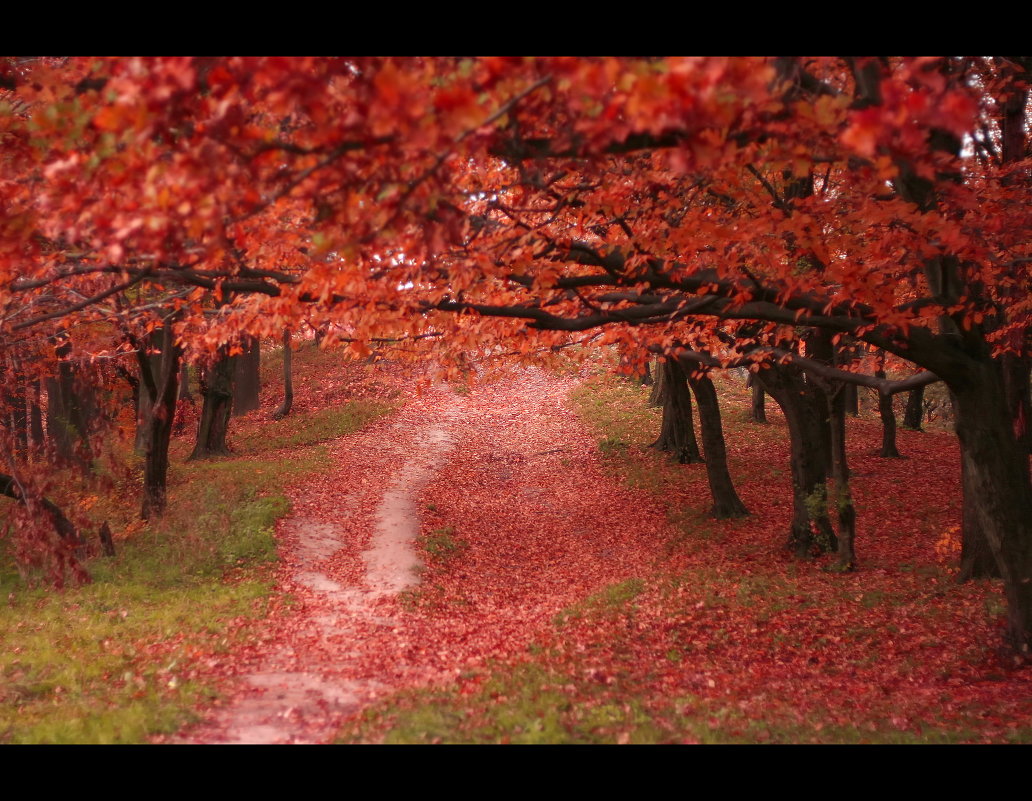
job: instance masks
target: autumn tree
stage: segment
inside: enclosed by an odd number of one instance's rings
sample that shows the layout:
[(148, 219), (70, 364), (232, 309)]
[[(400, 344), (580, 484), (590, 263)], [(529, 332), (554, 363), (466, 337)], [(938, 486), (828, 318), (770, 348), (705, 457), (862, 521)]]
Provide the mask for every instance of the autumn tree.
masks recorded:
[[(488, 150), (513, 167), (509, 180), (520, 187), (490, 195), (477, 230), (491, 233), (495, 267), (476, 280), (458, 260), (447, 262), (447, 281), (464, 287), (463, 298), (438, 301), (435, 308), (526, 320), (532, 329), (566, 331), (618, 325), (640, 340), (646, 324), (662, 329), (683, 320), (758, 321), (778, 328), (791, 345), (741, 343), (723, 351), (699, 343), (725, 365), (740, 357), (783, 359), (819, 376), (876, 387), (883, 396), (940, 377), (953, 391), (965, 476), (965, 503), (972, 508), (1001, 570), (1009, 604), (1009, 637), (1023, 651), (1032, 641), (1032, 538), (1027, 454), (1008, 391), (1028, 363), (1028, 294), (1011, 288), (1028, 285), (1028, 163), (966, 157), (961, 139), (983, 124), (986, 149), (992, 146), (1014, 97), (1026, 98), (1026, 61), (844, 59), (840, 61), (782, 59), (771, 62), (633, 62), (614, 69), (612, 62), (556, 62), (554, 90), (522, 105)], [(848, 372), (809, 357), (792, 328), (806, 326), (849, 336), (924, 367), (929, 375), (899, 382)], [(588, 266), (563, 244), (579, 233), (596, 257)], [(534, 220), (554, 214), (562, 205), (567, 234), (561, 237)], [(808, 174), (816, 190), (802, 197), (791, 188)], [(493, 291), (472, 301), (470, 282)], [(709, 93), (711, 79), (730, 91)]]
[[(872, 387), (885, 396), (940, 378), (953, 394), (964, 472), (965, 506), (994, 555), (1008, 598), (1008, 636), (1020, 651), (1032, 646), (1032, 509), (1026, 431), (1029, 341), (1028, 59), (368, 59), (251, 59), (73, 60), (33, 65), (31, 80), (9, 76), (22, 111), (5, 115), (2, 197), (9, 212), (0, 229), (4, 303), (47, 286), (67, 293), (52, 311), (75, 315), (135, 286), (182, 288), (180, 336), (211, 354), (240, 335), (277, 336), (313, 308), (360, 352), (376, 337), (434, 338), (444, 359), (470, 350), (527, 355), (583, 342), (631, 353), (661, 352), (691, 367), (748, 366), (787, 385), (803, 380), (820, 420), (830, 421), (838, 381)], [(812, 332), (825, 332), (831, 345), (846, 338), (908, 361), (923, 371), (895, 382), (838, 362)], [(217, 319), (204, 318), (206, 307), (233, 296)]]

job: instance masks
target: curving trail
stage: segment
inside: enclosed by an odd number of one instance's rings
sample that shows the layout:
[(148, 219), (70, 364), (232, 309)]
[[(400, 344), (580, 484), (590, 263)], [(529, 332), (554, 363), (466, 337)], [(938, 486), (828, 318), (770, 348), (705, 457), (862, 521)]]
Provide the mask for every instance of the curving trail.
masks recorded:
[[(576, 382), (525, 369), (513, 378), (458, 395), (446, 387), (431, 388), (391, 418), (332, 444), (333, 471), (292, 488), (293, 513), (278, 526), (282, 560), (279, 588), (298, 600), (294, 613), (270, 621), (259, 648), (236, 655), (237, 690), (209, 713), (208, 719), (177, 737), (178, 742), (269, 743), (313, 743), (330, 741), (343, 720), (380, 695), (406, 687), (446, 681), (486, 660), (516, 654), (564, 607), (604, 585), (644, 570), (656, 557), (665, 520), (641, 507), (641, 499), (599, 471), (596, 442), (580, 428), (564, 397)], [(446, 546), (440, 558), (422, 565), (415, 544), (421, 528), (424, 534), (440, 533)]]

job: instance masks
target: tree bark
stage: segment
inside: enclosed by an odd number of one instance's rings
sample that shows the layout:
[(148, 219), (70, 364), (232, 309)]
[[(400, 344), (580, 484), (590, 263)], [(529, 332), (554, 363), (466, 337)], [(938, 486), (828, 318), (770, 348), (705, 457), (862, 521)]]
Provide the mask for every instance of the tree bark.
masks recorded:
[(751, 422), (759, 424), (764, 424), (768, 423), (765, 412), (765, 393), (763, 388), (760, 383), (755, 380), (754, 376), (751, 372), (746, 385), (751, 389)]
[(183, 400), (192, 403), (194, 399), (193, 395), (190, 389), (189, 368), (189, 364), (183, 361), (180, 368), (179, 383), (178, 400)]
[(840, 572), (852, 571), (856, 568), (855, 539), (856, 513), (850, 490), (849, 479), (850, 472), (848, 466), (845, 443), (845, 422), (846, 400), (843, 385), (839, 385), (826, 395), (828, 404), (832, 445), (832, 476), (835, 486), (835, 504), (838, 516), (837, 553), (838, 558), (836, 568)]
[(274, 419), (281, 419), (290, 413), (293, 401), (292, 364), (292, 336), (289, 328), (284, 328), (282, 337), (283, 355), (283, 366), (284, 398), (282, 404), (273, 415)]
[(837, 540), (828, 516), (826, 483), (828, 456), (819, 449), (824, 439), (820, 430), (823, 414), (816, 409), (816, 398), (798, 371), (786, 365), (773, 365), (755, 374), (757, 379), (781, 408), (789, 428), (791, 455), (790, 460), (793, 488), (793, 518), (786, 546), (798, 556), (803, 557), (837, 549)]
[(985, 537), (999, 569), (1008, 603), (1007, 616), (1008, 638), (1015, 649), (1027, 655), (1032, 649), (1032, 488), (1030, 484), (1028, 453), (1015, 435), (1007, 404), (1007, 396), (1003, 369), (999, 362), (984, 360), (968, 381), (951, 383), (964, 472), (965, 502), (970, 501), (972, 515)]
[(109, 524), (106, 520), (102, 525), (98, 532), (98, 538), (101, 544), (102, 553), (106, 557), (112, 558), (116, 556), (116, 552)]
[(655, 380), (651, 371), (651, 359), (645, 361), (644, 368), (640, 380), (641, 386), (654, 386)]
[(233, 368), (232, 383), (232, 416), (241, 416), (260, 407), (260, 341), (255, 338), (248, 338), (244, 343), (244, 352), (231, 358)]
[(89, 432), (83, 407), (91, 404), (79, 394), (87, 391), (81, 386), (77, 386), (75, 366), (66, 358), (71, 354), (72, 347), (70, 342), (64, 341), (54, 350), (60, 359), (57, 376), (48, 380), (47, 429), (58, 457), (83, 469), (87, 469), (92, 456), (89, 443)]
[(973, 579), (1000, 578), (1000, 573), (996, 561), (985, 534), (980, 525), (974, 500), (978, 488), (970, 484), (968, 471), (962, 458), (961, 470), (963, 505), (961, 536), (961, 555), (958, 582), (965, 582)]
[(1011, 354), (1007, 354), (1002, 357), (1008, 409), (1015, 433), (1027, 452), (1032, 452), (1032, 385), (1030, 385), (1030, 366), (1028, 361)]
[(856, 385), (846, 384), (844, 391), (844, 399), (846, 412), (854, 417), (859, 417), (860, 412), (859, 407), (859, 393)]
[[(902, 458), (896, 446), (896, 432), (897, 428), (892, 396), (879, 393), (878, 400), (879, 412), (883, 427), (882, 447), (879, 455), (884, 458)], [(874, 375), (879, 378), (885, 378), (885, 371), (877, 370)]]
[(45, 444), (45, 437), (43, 425), (42, 400), (42, 389), (41, 382), (37, 379), (32, 382), (29, 412), (29, 424), (30, 448), (35, 458), (44, 451)]
[[(803, 374), (803, 379), (807, 384), (813, 397), (813, 405), (819, 417), (818, 430), (820, 434), (819, 448), (825, 456), (825, 475), (832, 475), (834, 468), (834, 460), (832, 434), (832, 420), (831, 415), (832, 401), (825, 389), (826, 383), (818, 378)], [(830, 331), (816, 328), (804, 337), (808, 352), (813, 359), (827, 365), (833, 366), (835, 362), (835, 348)]]
[(922, 431), (923, 413), (923, 405), (924, 387), (920, 387), (909, 392), (903, 420), (903, 427), (910, 430), (918, 431)]
[(717, 519), (725, 519), (744, 516), (750, 514), (737, 494), (729, 474), (718, 399), (714, 385), (707, 376), (693, 377), (689, 375), (688, 379), (699, 405), (700, 426), (703, 442), (708, 479), (713, 502), (710, 514)]
[(10, 366), (5, 376), (6, 384), (4, 391), (5, 422), (10, 434), (10, 444), (14, 458), (21, 462), (27, 458), (29, 449), (29, 400), (27, 392), (28, 387), (23, 373), (16, 362)]
[(140, 371), (140, 426), (142, 450), (144, 457), (144, 491), (140, 517), (146, 520), (164, 513), (167, 503), (167, 475), (169, 463), (169, 447), (171, 440), (178, 386), (181, 350), (175, 341), (172, 318), (166, 320), (164, 326), (151, 333), (151, 347), (160, 350), (157, 354), (147, 355), (145, 347), (137, 347), (137, 358)]
[(207, 458), (213, 456), (226, 455), (230, 453), (226, 440), (233, 399), (232, 384), (233, 365), (228, 355), (228, 348), (223, 346), (219, 351), (213, 363), (203, 370), (200, 383), (203, 400), (203, 405), (194, 449), (189, 458), (191, 460)]
[(664, 406), (666, 398), (665, 380), (666, 372), (662, 363), (659, 363), (648, 401), (648, 407), (656, 408)]
[(695, 434), (693, 421), (691, 395), (688, 387), (687, 376), (681, 367), (672, 357), (664, 361), (661, 369), (664, 397), (661, 431), (658, 439), (651, 446), (661, 451), (673, 453), (681, 464), (697, 463), (703, 461)]

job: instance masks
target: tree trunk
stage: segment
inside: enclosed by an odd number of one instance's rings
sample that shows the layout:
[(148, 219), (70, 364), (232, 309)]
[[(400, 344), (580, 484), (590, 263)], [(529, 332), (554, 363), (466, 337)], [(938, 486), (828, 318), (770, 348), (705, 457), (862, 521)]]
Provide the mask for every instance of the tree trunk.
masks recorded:
[(5, 375), (6, 387), (3, 392), (6, 417), (5, 423), (10, 433), (10, 443), (15, 459), (22, 461), (27, 458), (29, 447), (29, 400), (27, 392), (27, 386), (24, 375), (15, 363)]
[(968, 380), (949, 384), (953, 393), (957, 432), (960, 442), (964, 473), (965, 501), (970, 501), (974, 518), (987, 540), (1000, 572), (1008, 604), (1007, 617), (1008, 638), (1015, 649), (1027, 655), (1032, 649), (1032, 488), (1030, 484), (1028, 454), (1014, 431), (1008, 407), (1005, 379), (1000, 363), (982, 360), (977, 375), (969, 375)]
[(140, 423), (138, 427), (144, 458), (144, 491), (140, 517), (147, 519), (163, 514), (167, 503), (167, 474), (169, 463), (168, 456), (178, 392), (178, 379), (181, 351), (175, 341), (172, 319), (167, 319), (163, 327), (151, 333), (151, 347), (159, 349), (160, 353), (148, 355), (144, 346), (137, 349), (137, 357), (140, 373)]
[(923, 411), (923, 405), (924, 387), (920, 387), (909, 392), (903, 420), (903, 427), (910, 430), (918, 431), (922, 431)]
[[(880, 456), (884, 458), (902, 458), (896, 446), (896, 421), (892, 396), (879, 393), (878, 400), (879, 412), (883, 426), (882, 446)], [(885, 378), (885, 371), (877, 370), (874, 375), (879, 378)]]
[(45, 438), (43, 424), (42, 401), (42, 383), (37, 379), (32, 382), (29, 415), (30, 448), (33, 454), (34, 458), (43, 452), (45, 445)]
[(645, 361), (644, 368), (640, 380), (641, 386), (653, 386), (655, 382), (651, 370), (651, 359)]
[(292, 369), (292, 340), (290, 328), (285, 328), (282, 335), (283, 353), (283, 366), (284, 398), (280, 407), (273, 415), (274, 419), (281, 419), (289, 414), (292, 408), (293, 396)]
[(81, 387), (77, 387), (75, 366), (66, 358), (70, 355), (72, 347), (70, 342), (65, 341), (54, 350), (60, 359), (57, 377), (48, 379), (47, 429), (58, 456), (63, 460), (86, 469), (92, 457), (89, 444), (88, 427), (84, 410), (84, 400), (79, 393), (86, 391)]
[(713, 503), (711, 515), (719, 520), (744, 516), (750, 514), (736, 493), (727, 466), (726, 449), (723, 434), (718, 398), (714, 385), (707, 376), (696, 378), (692, 376), (688, 379), (699, 406), (700, 426), (703, 442), (707, 472)]
[(183, 400), (192, 403), (194, 398), (190, 389), (189, 366), (184, 360), (180, 368), (179, 383), (178, 400)]
[(648, 401), (648, 407), (656, 408), (664, 406), (666, 400), (665, 379), (667, 374), (661, 361), (658, 367)]
[(845, 387), (840, 385), (827, 395), (829, 407), (830, 426), (832, 445), (832, 475), (835, 485), (835, 504), (838, 515), (837, 553), (838, 557), (836, 569), (842, 572), (852, 571), (856, 568), (855, 537), (856, 513), (849, 484), (849, 471), (845, 443)]
[(691, 396), (684, 371), (674, 359), (670, 358), (663, 362), (661, 374), (664, 387), (664, 402), (660, 436), (651, 446), (661, 451), (673, 453), (681, 464), (697, 463), (703, 461), (696, 438), (693, 423)]
[(1028, 361), (1007, 353), (1003, 358), (1003, 365), (1008, 407), (1015, 433), (1027, 452), (1032, 452), (1032, 385), (1030, 385), (1030, 366)]
[(859, 407), (859, 394), (857, 385), (847, 384), (844, 389), (844, 399), (846, 412), (854, 417), (859, 417), (860, 412)]
[(189, 458), (191, 460), (230, 454), (226, 439), (233, 400), (232, 383), (233, 365), (227, 354), (228, 350), (224, 345), (219, 351), (214, 362), (203, 371), (200, 383), (203, 400), (203, 406), (194, 449)]
[(985, 534), (979, 523), (974, 499), (978, 489), (969, 483), (969, 473), (962, 458), (961, 467), (963, 506), (961, 536), (961, 555), (958, 582), (965, 582), (972, 579), (999, 578), (1000, 572)]
[[(819, 447), (825, 458), (825, 475), (832, 475), (834, 468), (834, 458), (831, 426), (832, 421), (830, 410), (833, 404), (824, 387), (825, 383), (803, 374), (803, 379), (806, 383), (813, 398), (813, 406), (819, 417), (818, 431), (820, 436)], [(830, 330), (816, 329), (809, 333), (805, 338), (807, 349), (811, 357), (827, 365), (835, 365), (835, 348)]]
[(746, 385), (751, 388), (751, 422), (759, 424), (764, 424), (768, 423), (765, 412), (765, 393), (763, 388), (760, 383), (755, 380), (754, 376), (751, 372)]
[(823, 415), (815, 409), (815, 398), (810, 387), (794, 369), (784, 365), (773, 365), (755, 374), (757, 379), (780, 406), (788, 424), (791, 450), (790, 462), (793, 487), (793, 517), (787, 545), (796, 555), (802, 557), (837, 549), (837, 540), (828, 516), (826, 482), (828, 457), (820, 450), (823, 439), (820, 428)]
[[(143, 379), (144, 363), (138, 354), (137, 364), (139, 377), (132, 377), (128, 374), (124, 376), (133, 388), (136, 413), (137, 425), (134, 446), (136, 453), (144, 456), (146, 447), (147, 429), (151, 423), (149, 416), (154, 407), (155, 400), (150, 393), (151, 383)], [(149, 353), (142, 356), (147, 366), (146, 369), (150, 371), (155, 387), (160, 381), (162, 353)], [(150, 334), (146, 339), (150, 344), (144, 350), (155, 350), (160, 349), (162, 332), (158, 330)]]
[(245, 349), (243, 353), (231, 358), (233, 368), (232, 379), (232, 416), (241, 416), (260, 407), (260, 402), (260, 341), (255, 338), (249, 338), (244, 342)]

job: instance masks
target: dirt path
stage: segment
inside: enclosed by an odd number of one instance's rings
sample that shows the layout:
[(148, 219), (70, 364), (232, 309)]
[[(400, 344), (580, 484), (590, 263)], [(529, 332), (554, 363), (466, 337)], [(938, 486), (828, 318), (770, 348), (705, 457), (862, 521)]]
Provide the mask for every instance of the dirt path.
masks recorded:
[[(255, 653), (239, 655), (239, 688), (200, 725), (182, 734), (179, 742), (310, 743), (330, 740), (343, 719), (382, 694), (407, 686), (452, 680), (460, 671), (522, 648), (558, 610), (603, 584), (631, 575), (655, 557), (656, 528), (664, 523), (634, 509), (636, 501), (598, 472), (596, 444), (580, 430), (564, 399), (573, 382), (526, 370), (516, 379), (479, 388), (468, 398), (438, 387), (411, 402), (396, 416), (333, 444), (334, 470), (293, 489), (293, 514), (277, 528), (283, 559), (280, 587), (299, 601), (296, 612), (275, 623)], [(432, 564), (422, 566), (413, 543), (422, 530), (440, 532), (442, 556)], [(617, 539), (622, 560), (613, 565)]]

